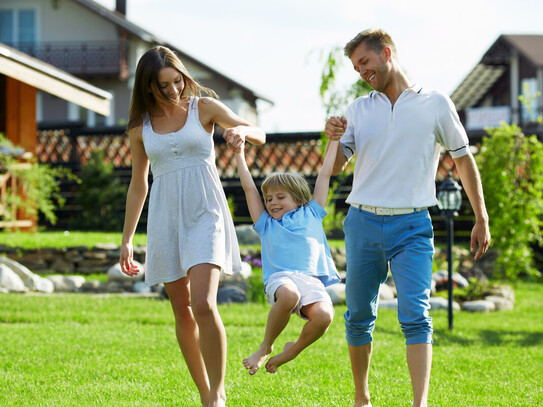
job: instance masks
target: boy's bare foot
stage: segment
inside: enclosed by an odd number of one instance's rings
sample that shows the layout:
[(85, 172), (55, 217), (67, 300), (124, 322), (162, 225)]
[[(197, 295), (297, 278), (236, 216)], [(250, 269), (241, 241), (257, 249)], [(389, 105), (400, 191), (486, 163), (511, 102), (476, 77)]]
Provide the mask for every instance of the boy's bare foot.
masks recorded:
[(261, 345), (259, 349), (249, 357), (243, 359), (243, 363), (245, 368), (249, 370), (249, 375), (254, 375), (261, 366), (272, 351), (273, 349), (273, 345), (270, 349), (266, 349)]
[(285, 344), (282, 352), (276, 355), (269, 359), (269, 360), (266, 364), (266, 371), (269, 373), (276, 373), (277, 369), (283, 364), (288, 362), (293, 359), (298, 355), (291, 351), (289, 351), (294, 344), (296, 343), (292, 341)]

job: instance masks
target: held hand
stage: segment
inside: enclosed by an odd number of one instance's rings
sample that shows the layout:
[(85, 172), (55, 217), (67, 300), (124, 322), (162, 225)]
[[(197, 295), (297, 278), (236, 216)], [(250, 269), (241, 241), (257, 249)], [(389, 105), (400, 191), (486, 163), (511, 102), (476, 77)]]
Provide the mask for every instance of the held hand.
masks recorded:
[(477, 252), (475, 253), (474, 260), (477, 260), (483, 256), (483, 255), (488, 249), (490, 245), (491, 238), (490, 233), (487, 222), (476, 222), (472, 230), (471, 237), (470, 251), (473, 252), (478, 248)]
[(244, 146), (246, 136), (242, 130), (243, 125), (231, 128), (225, 129), (223, 136), (227, 144), (228, 148), (236, 152), (241, 152)]
[(325, 135), (328, 139), (333, 140), (339, 140), (345, 132), (347, 128), (347, 121), (345, 117), (331, 116), (328, 120), (325, 127)]
[(140, 270), (133, 262), (133, 248), (131, 243), (121, 244), (121, 252), (119, 262), (122, 272), (127, 275), (132, 277), (138, 274)]

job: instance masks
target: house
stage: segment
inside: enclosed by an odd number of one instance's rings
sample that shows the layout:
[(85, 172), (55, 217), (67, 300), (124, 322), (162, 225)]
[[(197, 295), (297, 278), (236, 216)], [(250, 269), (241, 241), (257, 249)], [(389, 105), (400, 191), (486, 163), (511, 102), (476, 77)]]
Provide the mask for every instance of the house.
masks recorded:
[[(525, 130), (529, 130), (530, 134), (536, 134), (543, 140), (543, 125), (538, 122), (538, 117), (543, 116), (543, 35), (501, 35), (485, 53), (479, 62), (451, 95), (451, 99), (455, 104), (469, 137), (479, 140), (485, 132), (483, 128), (497, 126), (503, 121), (507, 123), (515, 123)], [(525, 102), (518, 100), (520, 95)]]
[(115, 10), (110, 10), (91, 0), (1, 0), (0, 5), (0, 42), (12, 47), (76, 76), (99, 88), (104, 89), (112, 95), (111, 106), (109, 115), (100, 114), (45, 92), (37, 92), (37, 119), (40, 124), (83, 122), (90, 127), (125, 125), (127, 121), (129, 105), (137, 61), (145, 51), (155, 45), (164, 45), (175, 51), (191, 73), (202, 85), (212, 88), (234, 112), (254, 123), (258, 123), (257, 100), (272, 103), (267, 99), (209, 66), (188, 55), (173, 45), (157, 37), (127, 20), (126, 16), (127, 0), (117, 0)]
[[(109, 115), (111, 97), (109, 93), (95, 87), (50, 65), (0, 43), (0, 130), (14, 145), (22, 147), (25, 151), (34, 154), (36, 150), (37, 132), (36, 112), (37, 108), (36, 97), (38, 91), (105, 116)], [(6, 195), (9, 188), (12, 194), (18, 194), (17, 179), (4, 168), (0, 168), (0, 227), (25, 227), (32, 228), (36, 226), (36, 221), (35, 217), (28, 218), (23, 214), (17, 212), (14, 205), (9, 203)], [(10, 221), (2, 220), (6, 215), (10, 215)], [(21, 166), (30, 165), (21, 162)]]

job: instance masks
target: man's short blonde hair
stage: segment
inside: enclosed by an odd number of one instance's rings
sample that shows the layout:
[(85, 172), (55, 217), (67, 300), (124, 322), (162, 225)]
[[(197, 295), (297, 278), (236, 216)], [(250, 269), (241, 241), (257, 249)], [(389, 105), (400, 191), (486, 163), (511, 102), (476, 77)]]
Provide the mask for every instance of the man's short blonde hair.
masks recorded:
[(283, 173), (275, 172), (267, 175), (262, 183), (261, 188), (265, 200), (269, 191), (276, 188), (284, 190), (292, 196), (295, 203), (299, 205), (307, 205), (311, 199), (311, 193), (310, 188), (306, 180), (298, 174), (294, 173)]
[(356, 47), (362, 43), (365, 43), (367, 47), (377, 53), (380, 53), (384, 47), (389, 47), (392, 51), (393, 56), (397, 56), (396, 47), (390, 35), (381, 29), (368, 29), (359, 33), (344, 46), (344, 55), (350, 59)]

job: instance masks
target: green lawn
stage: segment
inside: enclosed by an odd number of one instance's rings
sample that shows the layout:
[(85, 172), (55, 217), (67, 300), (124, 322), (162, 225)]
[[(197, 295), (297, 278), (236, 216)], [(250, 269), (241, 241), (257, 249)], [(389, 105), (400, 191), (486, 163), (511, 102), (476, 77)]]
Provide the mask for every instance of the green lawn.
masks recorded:
[[(0, 406), (198, 406), (198, 397), (176, 344), (171, 310), (168, 302), (163, 300), (122, 296), (0, 294)], [(447, 330), (447, 312), (433, 311), (435, 330), (434, 358), (430, 394), (430, 406), (543, 406), (543, 285), (522, 283), (516, 287), (517, 304), (514, 311), (483, 314), (455, 313), (455, 331)], [(265, 304), (220, 306), (220, 311), (227, 330), (228, 342), (227, 390), (228, 405), (234, 407), (351, 406), (353, 389), (343, 326), (344, 307), (337, 307), (334, 323), (326, 335), (292, 362), (281, 367), (275, 376), (260, 370), (254, 377), (249, 377), (240, 360), (254, 351), (261, 341), (268, 309)], [(370, 380), (374, 406), (410, 406), (411, 390), (405, 359), (405, 346), (395, 312), (381, 309), (377, 323)], [(294, 316), (286, 330), (277, 341), (276, 349), (297, 336), (303, 322)]]

